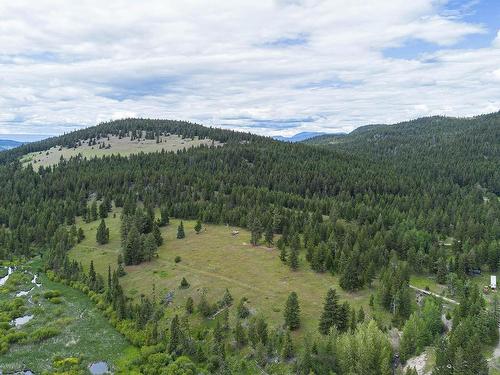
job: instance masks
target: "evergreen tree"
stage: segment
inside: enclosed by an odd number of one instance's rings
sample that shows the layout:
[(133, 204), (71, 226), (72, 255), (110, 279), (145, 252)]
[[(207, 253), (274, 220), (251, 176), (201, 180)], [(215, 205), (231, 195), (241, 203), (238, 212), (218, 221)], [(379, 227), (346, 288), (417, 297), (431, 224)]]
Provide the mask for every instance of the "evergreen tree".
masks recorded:
[(91, 203), (90, 214), (91, 221), (93, 221), (97, 220), (98, 216), (97, 207), (97, 203), (95, 200)]
[(264, 237), (265, 242), (268, 247), (271, 247), (273, 243), (274, 234), (273, 231), (272, 223), (270, 223), (266, 228), (265, 230)]
[(184, 276), (181, 281), (180, 286), (181, 289), (185, 289), (189, 288), (190, 284), (189, 283)]
[(202, 228), (202, 225), (200, 220), (198, 219), (194, 228), (194, 229), (197, 235), (198, 234), (199, 234)]
[(280, 250), (280, 260), (284, 263), (286, 264), (287, 262), (287, 253), (286, 248), (284, 245)]
[(363, 307), (364, 306), (361, 306), (357, 315), (357, 319), (360, 324), (364, 322), (365, 320), (365, 313)]
[(177, 234), (177, 239), (181, 239), (185, 238), (185, 235), (183, 223), (181, 220), (179, 227), (178, 225)]
[(192, 297), (188, 297), (186, 301), (186, 311), (188, 314), (192, 314), (194, 311), (194, 302)]
[(298, 251), (293, 248), (292, 248), (290, 253), (289, 260), (289, 264), (290, 268), (292, 271), (296, 271), (297, 270), (299, 266)]
[(83, 229), (80, 227), (79, 229), (78, 227), (77, 236), (77, 240), (79, 244), (85, 237)]
[(170, 331), (170, 337), (168, 347), (168, 352), (170, 353), (179, 354), (177, 353), (181, 344), (182, 338), (181, 327), (180, 329), (179, 319), (178, 315), (175, 315), (173, 319), (171, 320)]
[(161, 227), (165, 226), (169, 224), (169, 216), (168, 209), (165, 207), (161, 207), (160, 210), (160, 218), (158, 224)]
[(262, 227), (261, 222), (257, 216), (257, 212), (254, 212), (252, 216), (249, 219), (249, 229), (251, 233), (251, 237), (250, 241), (253, 246), (257, 246), (259, 241), (262, 236)]
[(124, 249), (124, 255), (123, 257), (126, 265), (131, 265), (138, 264), (142, 261), (141, 246), (141, 240), (140, 235), (136, 227), (132, 226), (128, 234), (125, 248)]
[(319, 332), (324, 335), (328, 335), (330, 329), (336, 325), (339, 312), (338, 298), (335, 289), (330, 288), (327, 294), (319, 324)]
[(98, 226), (96, 234), (96, 239), (97, 243), (102, 245), (108, 243), (109, 241), (109, 230), (106, 226), (104, 219), (102, 219), (99, 226)]
[(157, 224), (153, 222), (152, 227), (152, 233), (156, 242), (157, 247), (158, 246), (161, 246), (163, 243), (163, 239), (159, 228)]
[(250, 312), (247, 306), (246, 305), (246, 300), (245, 298), (241, 298), (237, 306), (237, 314), (238, 318), (243, 319), (247, 318), (249, 316)]
[(294, 351), (293, 344), (289, 330), (287, 330), (285, 336), (282, 347), (281, 356), (281, 358), (285, 361), (290, 360), (294, 355)]
[(148, 261), (151, 261), (153, 257), (157, 254), (157, 244), (155, 239), (153, 233), (145, 234), (145, 238), (143, 244), (143, 251), (144, 259)]
[(221, 306), (231, 306), (233, 302), (233, 298), (231, 294), (227, 288), (226, 287), (225, 292), (221, 301)]
[(117, 276), (120, 277), (125, 276), (126, 273), (124, 269), (124, 265), (123, 258), (122, 254), (118, 254), (117, 261)]
[(90, 289), (94, 290), (96, 289), (96, 285), (97, 277), (94, 267), (94, 265), (93, 260), (91, 260), (89, 269), (88, 278), (88, 285)]
[(240, 348), (245, 346), (247, 342), (247, 338), (245, 333), (245, 329), (241, 323), (240, 319), (237, 319), (236, 324), (234, 330), (234, 336), (236, 343)]
[(285, 307), (284, 313), (285, 325), (289, 330), (297, 330), (300, 326), (300, 310), (297, 293), (291, 292), (288, 297)]

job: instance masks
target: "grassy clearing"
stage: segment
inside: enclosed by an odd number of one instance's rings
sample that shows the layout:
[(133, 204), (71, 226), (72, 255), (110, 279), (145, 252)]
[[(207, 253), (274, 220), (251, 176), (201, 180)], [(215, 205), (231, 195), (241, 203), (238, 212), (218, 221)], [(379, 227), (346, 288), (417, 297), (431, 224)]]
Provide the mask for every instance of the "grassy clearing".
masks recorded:
[(434, 276), (411, 275), (410, 280), (411, 285), (421, 289), (427, 289), (434, 293), (442, 295), (446, 290), (446, 285), (442, 285), (437, 283)]
[[(165, 244), (159, 248), (159, 257), (151, 262), (135, 266), (126, 267), (127, 275), (120, 279), (128, 296), (136, 298), (142, 294), (150, 294), (154, 283), (157, 296), (164, 296), (167, 291), (175, 291), (173, 308), (169, 308), (170, 315), (174, 312), (183, 313), (186, 299), (191, 295), (197, 302), (203, 290), (206, 290), (209, 300), (214, 301), (221, 298), (226, 288), (230, 290), (236, 302), (242, 297), (248, 297), (250, 308), (256, 313), (262, 313), (274, 325), (282, 324), (284, 305), (290, 291), (298, 292), (301, 311), (302, 325), (301, 332), (316, 332), (319, 317), (327, 290), (331, 287), (336, 288), (342, 300), (347, 300), (357, 311), (362, 305), (366, 313), (370, 313), (369, 303), (370, 295), (375, 291), (366, 289), (355, 293), (346, 293), (340, 289), (337, 277), (329, 274), (318, 274), (312, 271), (303, 258), (298, 272), (293, 272), (279, 260), (279, 253), (277, 249), (263, 246), (254, 247), (249, 244), (250, 232), (239, 228), (239, 235), (231, 236), (233, 228), (219, 225), (205, 225), (206, 230), (197, 235), (194, 230), (195, 221), (184, 221), (186, 238), (181, 240), (176, 239), (176, 230), (180, 221), (173, 219), (168, 227), (161, 229)], [(97, 272), (106, 277), (108, 266), (115, 267), (117, 257), (121, 250), (119, 227), (120, 227), (119, 210), (116, 210), (116, 217), (110, 217), (105, 221), (110, 229), (110, 243), (102, 246), (96, 244), (95, 235), (98, 223), (78, 223), (84, 230), (86, 236), (85, 240), (70, 251), (70, 257), (80, 262), (87, 268), (92, 259)], [(184, 276), (191, 285), (189, 289), (180, 289), (179, 285)], [(177, 255), (183, 260), (176, 264), (174, 260)], [(377, 311), (377, 315), (387, 318), (383, 312)]]
[[(0, 355), (0, 368), (4, 373), (28, 369), (36, 373), (40, 373), (51, 370), (52, 362), (55, 357), (79, 357), (85, 367), (92, 362), (102, 360), (109, 363), (115, 368), (119, 363), (124, 361), (124, 356), (134, 356), (137, 350), (130, 346), (124, 337), (115, 330), (102, 315), (91, 300), (81, 292), (63, 284), (52, 282), (41, 273), (37, 281), (43, 285), (34, 289), (29, 295), (22, 297), (25, 301), (26, 315), (35, 315), (31, 321), (15, 330), (27, 333), (29, 337), (33, 337), (43, 329), (50, 328), (59, 333), (53, 337), (34, 342), (12, 345), (6, 354)], [(3, 288), (0, 292), (0, 300), (12, 299), (18, 290), (29, 290), (32, 286), (31, 277), (23, 278), (25, 283), (19, 283), (14, 291), (10, 288)], [(58, 291), (60, 295), (57, 300), (43, 297), (47, 291)], [(13, 275), (23, 271), (17, 270)]]
[[(100, 157), (115, 154), (119, 154), (125, 156), (142, 152), (146, 153), (163, 151), (177, 151), (186, 148), (212, 144), (212, 140), (207, 139), (201, 140), (196, 137), (193, 139), (187, 138), (183, 139), (179, 135), (160, 136), (160, 143), (156, 143), (156, 140), (143, 139), (131, 141), (129, 137), (125, 137), (121, 139), (115, 136), (110, 136), (109, 139), (105, 138), (100, 138), (106, 145), (110, 145), (110, 148), (103, 148), (99, 149), (99, 145), (89, 146), (88, 141), (82, 141), (82, 145), (76, 148), (72, 148), (54, 147), (46, 151), (37, 152), (28, 154), (22, 158), (22, 162), (26, 164), (31, 164), (35, 167), (54, 165), (59, 163), (61, 156), (65, 159), (76, 156), (80, 154), (85, 158)], [(220, 145), (220, 142), (214, 142), (215, 145)]]

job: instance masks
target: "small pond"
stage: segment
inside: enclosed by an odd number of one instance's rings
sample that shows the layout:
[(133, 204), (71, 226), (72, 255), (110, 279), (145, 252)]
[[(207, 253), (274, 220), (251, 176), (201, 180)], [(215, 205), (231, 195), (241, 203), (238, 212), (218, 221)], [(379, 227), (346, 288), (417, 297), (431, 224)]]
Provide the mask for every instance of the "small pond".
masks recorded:
[(31, 320), (32, 320), (34, 316), (32, 315), (24, 315), (26, 316), (19, 317), (11, 321), (11, 324), (17, 327), (21, 326), (27, 323)]
[(90, 371), (92, 375), (101, 375), (110, 373), (108, 364), (107, 363), (103, 361), (98, 361), (100, 362), (95, 362), (90, 365), (89, 367), (89, 371)]

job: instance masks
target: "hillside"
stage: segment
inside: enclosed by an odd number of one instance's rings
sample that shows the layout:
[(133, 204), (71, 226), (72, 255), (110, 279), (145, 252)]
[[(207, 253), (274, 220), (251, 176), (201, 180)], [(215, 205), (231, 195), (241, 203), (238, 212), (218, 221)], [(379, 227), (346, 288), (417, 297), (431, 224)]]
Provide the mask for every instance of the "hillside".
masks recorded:
[(19, 146), (23, 144), (24, 143), (16, 141), (4, 139), (0, 139), (0, 151), (9, 150)]
[(193, 139), (176, 135), (160, 133), (153, 139), (147, 139), (145, 132), (136, 138), (129, 135), (123, 137), (112, 135), (107, 135), (98, 139), (93, 138), (80, 140), (72, 147), (54, 146), (47, 150), (29, 153), (23, 156), (20, 160), (25, 164), (30, 164), (35, 168), (42, 166), (45, 167), (57, 164), (61, 159), (68, 160), (73, 157), (89, 158), (115, 155), (128, 156), (132, 154), (155, 152), (175, 152), (193, 147), (206, 146), (212, 146), (217, 147), (223, 145), (221, 142), (208, 139), (199, 139), (197, 135)]
[[(500, 275), (500, 201), (495, 193), (498, 181), (498, 113), (467, 120), (440, 118), (421, 119), (394, 126), (372, 126), (335, 139), (337, 143), (323, 147), (299, 143), (280, 142), (264, 137), (176, 121), (135, 119), (115, 121), (0, 153), (0, 259), (17, 266), (41, 254), (44, 271), (51, 281), (69, 285), (87, 294), (113, 326), (141, 351), (141, 357), (122, 365), (123, 373), (156, 373), (181, 358), (202, 373), (217, 373), (227, 368), (236, 374), (254, 374), (264, 367), (269, 374), (352, 373), (347, 357), (366, 368), (377, 367), (376, 374), (386, 374), (396, 350), (405, 361), (442, 337), (457, 340), (465, 328), (474, 345), (488, 351), (498, 341), (498, 328), (488, 303), (494, 299), (484, 294), (471, 274), (479, 272)], [(21, 355), (34, 340), (28, 324), (25, 336), (8, 323), (28, 312), (35, 325), (43, 314), (24, 296), (17, 301), (14, 286), (0, 289), (0, 295), (13, 303), (0, 304), (1, 319), (0, 351)], [(111, 150), (97, 158), (69, 157), (39, 166), (25, 164), (26, 155), (49, 156), (76, 149), (78, 153)], [(129, 142), (156, 147), (168, 142), (208, 142), (173, 152), (129, 152)], [(409, 280), (472, 308), (462, 309), (431, 299), (422, 305)], [(411, 341), (415, 326), (426, 332), (419, 347), (390, 341), (395, 330)], [(453, 310), (453, 329), (447, 332), (442, 325), (442, 312)], [(67, 331), (48, 332), (63, 340), (71, 340)], [(113, 153), (121, 139), (128, 145), (124, 153)], [(366, 356), (355, 349), (367, 340)], [(82, 354), (76, 364), (86, 363)], [(376, 358), (376, 366), (365, 358)]]
[(325, 134), (326, 133), (316, 132), (301, 132), (289, 137), (283, 136), (278, 136), (272, 137), (275, 139), (280, 141), (291, 142), (298, 142), (305, 141), (312, 138), (320, 136)]
[(12, 161), (27, 155), (33, 156), (42, 151), (46, 152), (54, 148), (73, 149), (80, 147), (83, 141), (91, 141), (96, 143), (94, 149), (98, 148), (97, 142), (106, 142), (109, 136), (116, 140), (129, 139), (131, 147), (126, 147), (126, 153), (130, 154), (130, 149), (136, 148), (140, 140), (148, 143), (152, 140), (156, 141), (158, 137), (180, 136), (182, 138), (196, 139), (200, 141), (207, 140), (223, 143), (230, 142), (244, 142), (263, 138), (251, 134), (206, 127), (184, 121), (141, 119), (125, 119), (100, 124), (96, 126), (85, 128), (62, 135), (45, 139), (40, 141), (28, 143), (7, 152), (0, 154), (0, 163)]
[(500, 132), (500, 112), (469, 118), (428, 117), (392, 125), (373, 125), (361, 127), (345, 136), (332, 136), (326, 135), (306, 140), (306, 144), (328, 146), (333, 149), (369, 158), (375, 162), (389, 164), (403, 175), (411, 174), (418, 178), (429, 179), (447, 177), (452, 178), (454, 182), (460, 185), (478, 184), (497, 194), (500, 194)]

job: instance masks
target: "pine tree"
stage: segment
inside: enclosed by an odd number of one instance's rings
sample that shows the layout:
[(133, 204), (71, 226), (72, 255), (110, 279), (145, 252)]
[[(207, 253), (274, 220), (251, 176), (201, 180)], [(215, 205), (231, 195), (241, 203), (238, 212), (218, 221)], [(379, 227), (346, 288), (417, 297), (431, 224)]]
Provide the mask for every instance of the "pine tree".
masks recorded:
[(82, 227), (78, 228), (77, 235), (77, 241), (80, 242), (85, 238), (84, 232), (82, 228), (80, 228)]
[(339, 308), (335, 323), (334, 324), (339, 332), (345, 332), (348, 330), (349, 326), (349, 320), (350, 306), (349, 304), (346, 300)]
[(335, 326), (339, 312), (338, 299), (335, 289), (330, 288), (327, 294), (319, 324), (319, 332), (324, 335), (328, 335), (332, 327)]
[(194, 302), (192, 297), (188, 297), (186, 301), (186, 311), (188, 314), (192, 314), (194, 310)]
[(153, 223), (152, 228), (152, 233), (156, 242), (157, 247), (158, 246), (161, 246), (163, 243), (163, 239), (159, 228), (157, 224), (155, 223)]
[(182, 335), (179, 322), (179, 318), (177, 314), (171, 321), (170, 330), (170, 338), (168, 346), (168, 352), (176, 354), (181, 343), (182, 339)]
[(298, 254), (298, 250), (296, 250), (293, 248), (292, 248), (290, 253), (289, 262), (290, 269), (293, 271), (295, 271), (297, 270), (299, 265)]
[(223, 306), (231, 306), (233, 302), (233, 298), (231, 294), (227, 288), (226, 289), (224, 295), (222, 299), (221, 304)]
[(141, 252), (141, 241), (139, 233), (136, 227), (132, 226), (128, 234), (125, 248), (124, 249), (124, 260), (126, 265), (131, 265), (138, 264), (142, 261)]
[(293, 344), (289, 330), (287, 330), (285, 336), (282, 347), (281, 356), (281, 357), (284, 361), (290, 360), (294, 355), (294, 351)]
[(183, 223), (181, 220), (179, 227), (178, 225), (177, 235), (177, 239), (181, 239), (185, 238), (185, 235)]
[(202, 225), (200, 220), (198, 219), (194, 228), (194, 229), (197, 235), (198, 234), (199, 234), (202, 228)]
[(106, 226), (104, 219), (102, 219), (96, 233), (96, 242), (102, 245), (105, 244), (109, 242), (109, 230)]
[(238, 318), (243, 319), (247, 318), (249, 316), (250, 312), (247, 306), (246, 305), (246, 300), (245, 298), (241, 298), (237, 306), (237, 314)]
[(181, 289), (185, 289), (189, 288), (190, 284), (189, 283), (184, 276), (181, 281), (180, 286)]
[(237, 319), (236, 324), (234, 330), (234, 337), (237, 344), (240, 348), (246, 345), (247, 342), (247, 338), (245, 333), (245, 329), (241, 323), (241, 319)]
[(251, 237), (250, 241), (253, 246), (256, 246), (262, 236), (262, 227), (261, 222), (257, 216), (256, 212), (254, 212), (252, 217), (250, 217), (249, 222), (249, 228), (251, 233)]
[(359, 324), (363, 323), (365, 319), (365, 313), (363, 307), (364, 306), (361, 306), (357, 315), (357, 319)]
[(122, 254), (118, 254), (117, 263), (117, 276), (120, 277), (125, 276), (126, 273), (124, 269), (123, 258)]
[(150, 261), (151, 261), (154, 256), (156, 255), (157, 251), (157, 244), (155, 239), (153, 233), (148, 233), (150, 234), (145, 235), (145, 237), (143, 245), (143, 252), (145, 260)]
[(280, 260), (284, 263), (286, 264), (287, 260), (287, 251), (285, 246), (283, 246), (280, 250)]
[(206, 298), (206, 297), (205, 293), (203, 293), (198, 304), (198, 310), (202, 315), (204, 318), (209, 317), (212, 313), (212, 309)]
[(264, 238), (267, 246), (270, 247), (272, 246), (273, 242), (274, 235), (273, 230), (271, 223), (266, 227), (265, 231)]
[(356, 312), (354, 308), (350, 310), (349, 326), (352, 333), (354, 333), (355, 332), (358, 321), (357, 322)]
[(168, 209), (165, 207), (161, 207), (160, 210), (160, 218), (158, 224), (161, 227), (165, 226), (169, 224), (169, 216)]
[(95, 290), (96, 286), (96, 272), (95, 272), (93, 260), (91, 260), (89, 269), (88, 280), (88, 285), (90, 289)]
[(108, 208), (104, 201), (99, 205), (99, 217), (102, 219), (104, 219), (108, 217)]
[(90, 211), (90, 215), (91, 221), (93, 221), (97, 220), (98, 216), (97, 207), (97, 202), (94, 200), (91, 205)]
[(284, 314), (285, 322), (285, 326), (292, 331), (298, 329), (300, 326), (300, 310), (297, 293), (291, 292), (288, 297), (285, 307)]

